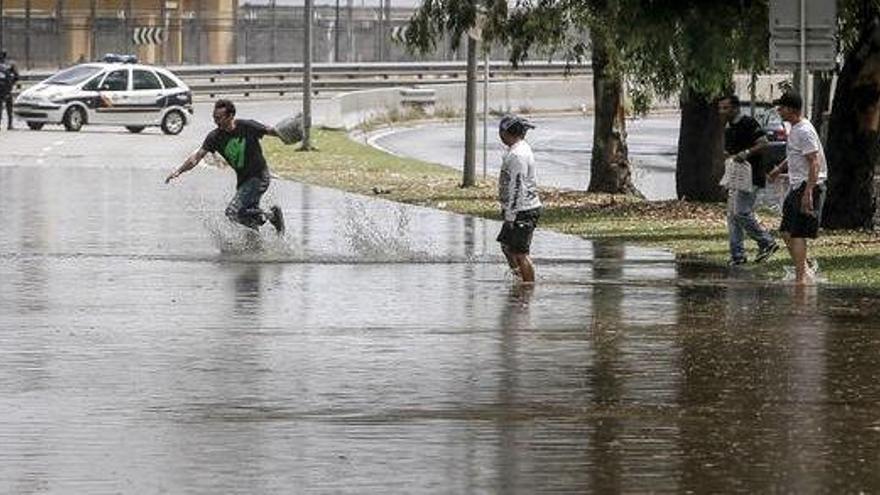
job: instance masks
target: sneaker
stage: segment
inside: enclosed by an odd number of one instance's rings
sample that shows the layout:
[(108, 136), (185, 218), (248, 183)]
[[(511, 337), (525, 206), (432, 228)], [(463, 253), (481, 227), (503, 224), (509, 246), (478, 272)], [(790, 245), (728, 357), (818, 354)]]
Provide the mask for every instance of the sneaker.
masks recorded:
[(282, 210), (277, 206), (272, 206), (270, 210), (271, 214), (269, 220), (269, 221), (275, 229), (278, 234), (280, 235), (284, 234), (285, 229), (285, 225), (284, 216)]
[(775, 242), (760, 249), (754, 260), (758, 263), (763, 262), (774, 254), (779, 250), (779, 245)]
[(747, 263), (747, 259), (745, 258), (733, 258), (728, 261), (728, 265), (731, 266), (737, 266), (742, 265)]

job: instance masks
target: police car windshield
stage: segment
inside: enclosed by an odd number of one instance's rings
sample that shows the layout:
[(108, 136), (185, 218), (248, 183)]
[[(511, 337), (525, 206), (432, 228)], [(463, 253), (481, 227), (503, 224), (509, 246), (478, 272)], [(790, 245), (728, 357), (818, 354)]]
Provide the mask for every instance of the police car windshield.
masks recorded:
[(101, 70), (101, 66), (89, 65), (79, 65), (60, 72), (46, 80), (46, 84), (67, 85), (73, 85), (83, 81), (92, 76)]

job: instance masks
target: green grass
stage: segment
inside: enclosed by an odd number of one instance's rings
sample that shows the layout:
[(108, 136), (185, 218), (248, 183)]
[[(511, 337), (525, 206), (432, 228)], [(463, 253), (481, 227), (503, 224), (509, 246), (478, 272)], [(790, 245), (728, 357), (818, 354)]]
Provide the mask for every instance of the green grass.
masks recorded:
[[(350, 139), (341, 131), (319, 130), (312, 135), (318, 150), (302, 152), (273, 140), (266, 142), (265, 150), (272, 169), (285, 178), (360, 194), (487, 218), (499, 218), (495, 179), (480, 181), (474, 188), (460, 188), (461, 173), (449, 168), (416, 160), (392, 156)], [(539, 225), (543, 228), (593, 239), (614, 239), (641, 245), (668, 249), (683, 258), (699, 259), (720, 264), (726, 263), (728, 256), (725, 205), (668, 201), (650, 202), (623, 195), (596, 194), (543, 188), (540, 194), (546, 210)], [(880, 236), (876, 233), (848, 231), (823, 231), (819, 239), (810, 243), (810, 256), (818, 259), (823, 275), (830, 283), (880, 288)], [(780, 276), (784, 265), (791, 263), (783, 248), (775, 257), (763, 265), (748, 265), (748, 269), (772, 277)], [(763, 210), (758, 217), (767, 225), (778, 226), (778, 218)], [(754, 257), (754, 242), (746, 244)]]

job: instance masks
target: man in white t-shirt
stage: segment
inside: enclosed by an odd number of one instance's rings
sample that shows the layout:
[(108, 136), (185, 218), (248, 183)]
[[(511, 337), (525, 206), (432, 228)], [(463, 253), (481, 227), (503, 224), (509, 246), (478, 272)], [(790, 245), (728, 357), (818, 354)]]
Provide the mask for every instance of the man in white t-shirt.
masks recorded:
[(528, 120), (514, 115), (506, 115), (501, 120), (499, 126), (499, 137), (508, 148), (504, 155), (498, 181), (498, 197), (501, 208), (504, 222), (496, 240), (498, 241), (511, 269), (526, 283), (534, 282), (534, 267), (529, 256), (532, 237), (542, 210), (542, 206), (538, 194), (534, 156), (530, 146), (524, 139), (528, 130), (535, 128)]
[(803, 100), (797, 93), (787, 92), (773, 102), (782, 119), (791, 124), (786, 150), (786, 159), (767, 174), (772, 181), (781, 173), (788, 171), (789, 189), (783, 204), (783, 214), (780, 229), (795, 265), (795, 284), (802, 285), (813, 282), (815, 274), (807, 265), (807, 239), (816, 239), (826, 190), (827, 166), (823, 148), (815, 128), (802, 114)]

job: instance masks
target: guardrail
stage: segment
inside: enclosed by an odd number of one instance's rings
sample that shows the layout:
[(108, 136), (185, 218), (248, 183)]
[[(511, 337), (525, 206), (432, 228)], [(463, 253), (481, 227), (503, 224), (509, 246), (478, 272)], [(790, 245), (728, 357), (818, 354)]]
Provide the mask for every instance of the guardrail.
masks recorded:
[[(344, 92), (367, 89), (428, 84), (441, 84), (462, 83), (466, 78), (466, 62), (415, 62), (411, 63), (312, 64), (313, 75), (312, 88), (315, 94)], [(302, 93), (303, 64), (241, 64), (237, 65), (194, 66), (173, 66), (167, 67), (186, 82), (196, 96), (238, 95), (245, 96), (274, 94), (282, 96), (288, 93)], [(568, 65), (562, 62), (524, 63), (515, 68), (508, 62), (489, 62), (489, 76), (491, 81), (524, 79), (557, 78), (590, 74), (590, 65)], [(19, 82), (19, 90), (48, 77), (54, 72), (40, 71), (23, 73)], [(481, 79), (484, 71), (482, 63), (478, 70)]]

